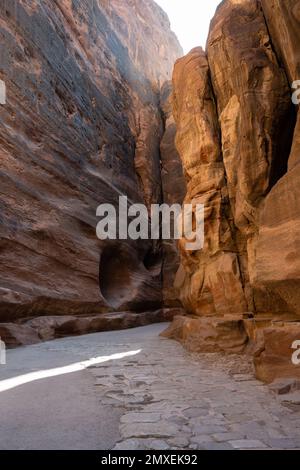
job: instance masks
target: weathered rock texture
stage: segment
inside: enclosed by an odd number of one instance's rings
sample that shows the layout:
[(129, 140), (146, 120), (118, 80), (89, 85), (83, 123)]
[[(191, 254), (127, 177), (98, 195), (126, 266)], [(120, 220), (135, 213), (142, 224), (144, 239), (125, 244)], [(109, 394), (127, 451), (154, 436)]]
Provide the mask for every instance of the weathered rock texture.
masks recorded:
[(160, 89), (171, 77), (173, 63), (182, 53), (176, 38), (170, 30), (168, 19), (161, 9), (151, 0), (2, 0), (0, 7), (0, 77), (7, 86), (7, 104), (0, 108), (1, 198), (0, 256), (1, 270), (0, 299), (0, 322), (10, 322), (36, 316), (90, 314), (113, 311), (145, 311), (162, 307), (161, 261), (157, 262), (158, 248), (150, 242), (99, 242), (96, 237), (96, 207), (102, 203), (118, 203), (119, 194), (127, 195), (131, 202), (160, 202), (162, 198), (160, 158), (160, 143), (164, 128), (160, 106)]
[[(184, 200), (186, 192), (186, 186), (181, 159), (178, 153), (175, 145), (176, 127), (175, 121), (172, 112), (172, 81), (165, 83), (161, 91), (161, 106), (165, 128), (160, 147), (161, 157), (161, 172), (163, 196), (164, 203), (171, 206), (174, 204), (182, 204)], [(175, 278), (176, 272), (180, 264), (180, 259), (177, 240), (163, 240), (162, 246), (163, 252), (163, 300), (165, 305), (170, 306), (178, 306), (179, 302), (179, 293), (175, 286)]]
[[(186, 202), (205, 203), (205, 244), (202, 251), (191, 252), (186, 250), (184, 239), (181, 243), (181, 264), (175, 284), (180, 288), (182, 302), (194, 319), (177, 320), (168, 334), (176, 337), (196, 350), (210, 350), (213, 343), (220, 345), (215, 348), (235, 352), (236, 336), (240, 331), (239, 344), (243, 345), (243, 339), (246, 330), (250, 351), (257, 344), (255, 352), (258, 376), (267, 381), (281, 375), (285, 364), (285, 376), (300, 373), (291, 363), (292, 349), (288, 350), (288, 341), (283, 341), (283, 360), (269, 360), (280, 351), (280, 330), (285, 338), (294, 338), (292, 331), (299, 333), (300, 317), (300, 195), (299, 191), (300, 177), (300, 128), (296, 116), (298, 110), (291, 101), (291, 82), (300, 78), (300, 2), (296, 0), (224, 0), (218, 8), (211, 25), (206, 52), (196, 48), (185, 57), (176, 62), (173, 79), (173, 111), (177, 127), (176, 144), (183, 162), (188, 184)], [(232, 329), (233, 341), (228, 340), (228, 331)], [(215, 324), (215, 334), (206, 334), (210, 330)], [(220, 334), (226, 321), (226, 335)], [(272, 366), (272, 372), (265, 369)]]

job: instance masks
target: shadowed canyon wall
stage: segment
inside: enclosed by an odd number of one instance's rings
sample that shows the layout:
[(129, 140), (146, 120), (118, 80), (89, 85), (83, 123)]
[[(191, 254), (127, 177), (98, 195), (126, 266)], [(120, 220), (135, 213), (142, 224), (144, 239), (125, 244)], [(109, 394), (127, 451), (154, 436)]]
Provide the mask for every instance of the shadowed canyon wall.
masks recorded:
[[(130, 203), (161, 203), (163, 195), (161, 173), (160, 145), (165, 129), (160, 90), (171, 77), (174, 62), (182, 53), (179, 43), (171, 31), (167, 15), (151, 0), (2, 0), (0, 6), (0, 77), (7, 85), (7, 103), (0, 108), (1, 196), (0, 219), (0, 262), (1, 266), (0, 299), (0, 335), (9, 344), (31, 342), (59, 335), (116, 328), (166, 318), (168, 313), (160, 309), (171, 304), (163, 303), (161, 245), (146, 241), (102, 242), (96, 239), (96, 208), (102, 203), (118, 204), (119, 195), (127, 195)], [(109, 314), (116, 311), (136, 312), (126, 316)]]
[(300, 376), (300, 370), (291, 363), (293, 341), (300, 340), (300, 200), (299, 187), (300, 155), (299, 140), (300, 136), (298, 107), (292, 103), (292, 82), (300, 79), (300, 2), (296, 0), (224, 0), (218, 8), (211, 24), (206, 53), (200, 47), (176, 62), (173, 78), (173, 112), (177, 127), (176, 145), (182, 159), (187, 181), (187, 193), (185, 201), (205, 204), (205, 244), (203, 250), (191, 252), (185, 249), (185, 240), (181, 240), (181, 263), (176, 279), (176, 285), (181, 293), (181, 299), (190, 316), (176, 319), (166, 335), (180, 339), (190, 350), (203, 351), (251, 352), (254, 356), (258, 378), (270, 382), (278, 376)]

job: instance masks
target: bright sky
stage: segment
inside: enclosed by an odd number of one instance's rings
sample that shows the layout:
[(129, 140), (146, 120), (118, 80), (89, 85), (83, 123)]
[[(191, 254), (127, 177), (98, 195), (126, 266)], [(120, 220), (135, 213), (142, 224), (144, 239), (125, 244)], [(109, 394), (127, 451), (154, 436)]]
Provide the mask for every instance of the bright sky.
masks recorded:
[(216, 8), (221, 1), (222, 0), (155, 0), (163, 9), (168, 15), (171, 22), (172, 29), (176, 34), (183, 48), (185, 53), (187, 53), (193, 48), (199, 46), (205, 48), (209, 27), (210, 21), (214, 15)]

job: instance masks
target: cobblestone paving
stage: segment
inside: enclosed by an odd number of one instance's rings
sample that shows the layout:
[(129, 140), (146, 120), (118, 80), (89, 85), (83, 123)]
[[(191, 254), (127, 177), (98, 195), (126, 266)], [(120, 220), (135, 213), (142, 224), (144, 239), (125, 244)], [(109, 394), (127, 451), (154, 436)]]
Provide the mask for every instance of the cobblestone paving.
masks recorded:
[(58, 377), (40, 380), (0, 393), (1, 427), (0, 447), (6, 449), (82, 448), (127, 450), (132, 449), (174, 450), (197, 449), (300, 449), (300, 402), (299, 393), (291, 402), (289, 395), (277, 396), (254, 378), (250, 359), (238, 356), (223, 356), (218, 354), (193, 356), (187, 353), (178, 343), (158, 337), (160, 332), (168, 325), (153, 325), (138, 329), (116, 332), (99, 333), (80, 337), (66, 338), (8, 351), (8, 365), (0, 369), (0, 385), (5, 385), (6, 379), (19, 377), (32, 372), (79, 364), (85, 371), (69, 374), (63, 369)]
[(133, 356), (95, 366), (89, 369), (93, 375), (101, 404), (116, 407), (121, 410), (120, 431), (121, 438), (114, 448), (119, 450), (140, 449), (204, 449), (300, 449), (300, 412), (287, 408), (281, 404), (278, 397), (272, 394), (268, 388), (254, 379), (252, 372), (245, 360), (238, 357), (225, 358), (220, 355), (209, 355), (191, 356), (178, 343), (158, 337), (162, 327), (156, 325), (132, 331), (105, 333), (101, 334), (101, 355), (108, 355), (120, 352), (137, 351)]

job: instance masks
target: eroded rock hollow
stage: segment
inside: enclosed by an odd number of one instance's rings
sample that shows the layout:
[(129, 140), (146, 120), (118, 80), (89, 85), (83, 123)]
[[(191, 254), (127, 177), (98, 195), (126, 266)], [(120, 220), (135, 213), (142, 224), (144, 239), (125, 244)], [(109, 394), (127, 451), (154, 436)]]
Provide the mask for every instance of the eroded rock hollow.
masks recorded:
[(193, 252), (185, 250), (184, 239), (181, 243), (181, 264), (176, 281), (182, 302), (190, 316), (176, 319), (166, 336), (178, 338), (192, 351), (253, 352), (258, 377), (269, 382), (280, 376), (300, 376), (300, 369), (291, 363), (293, 341), (300, 339), (300, 268), (299, 119), (298, 106), (292, 103), (293, 82), (300, 79), (300, 2), (296, 0), (223, 0), (212, 21), (206, 51), (195, 49), (176, 62), (173, 78), (173, 113), (177, 126), (176, 145), (182, 159), (187, 181), (186, 202), (204, 203), (205, 207), (205, 244), (203, 250)]

